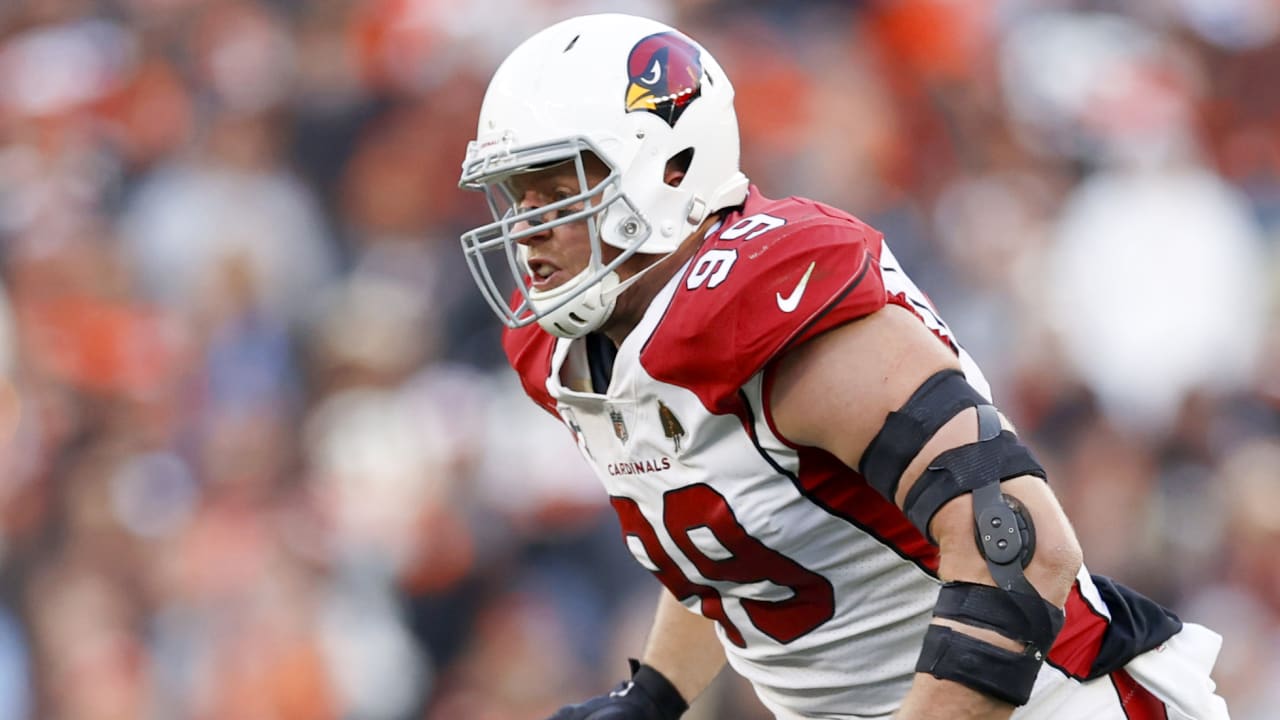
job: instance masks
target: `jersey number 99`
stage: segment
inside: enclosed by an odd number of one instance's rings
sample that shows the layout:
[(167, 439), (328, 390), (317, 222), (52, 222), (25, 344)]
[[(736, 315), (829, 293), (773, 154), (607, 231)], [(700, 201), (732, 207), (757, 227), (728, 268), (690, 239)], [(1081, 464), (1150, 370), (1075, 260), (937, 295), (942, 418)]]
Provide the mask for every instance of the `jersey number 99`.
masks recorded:
[[(789, 643), (822, 625), (834, 615), (834, 591), (828, 580), (760, 542), (742, 527), (724, 497), (706, 484), (698, 484), (666, 492), (663, 504), (663, 525), (673, 542), (706, 580), (741, 585), (768, 582), (790, 591), (790, 596), (779, 600), (741, 599), (742, 610), (757, 629), (780, 643)], [(662, 546), (655, 531), (633, 499), (614, 496), (611, 502), (620, 520), (624, 535), (635, 537), (642, 545), (652, 571), (677, 599), (684, 602), (695, 596), (701, 601), (701, 614), (718, 622), (729, 640), (739, 647), (747, 646), (742, 633), (726, 612), (721, 594), (716, 588), (690, 580)], [(709, 531), (726, 552), (709, 553), (700, 547), (692, 534)]]

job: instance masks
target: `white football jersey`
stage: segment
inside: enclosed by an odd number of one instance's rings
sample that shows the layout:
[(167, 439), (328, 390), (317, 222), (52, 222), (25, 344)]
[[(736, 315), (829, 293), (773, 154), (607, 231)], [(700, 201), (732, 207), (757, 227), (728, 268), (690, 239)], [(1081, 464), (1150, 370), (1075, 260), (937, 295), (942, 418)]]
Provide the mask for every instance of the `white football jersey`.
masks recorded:
[[(988, 384), (928, 301), (900, 268), (876, 231), (848, 214), (804, 199), (768, 200), (753, 189), (745, 205), (725, 217), (696, 255), (664, 288), (617, 352), (606, 392), (594, 392), (585, 341), (553, 338), (534, 326), (507, 332), (503, 342), (528, 394), (564, 421), (612, 499), (629, 551), (689, 609), (715, 620), (731, 666), (752, 682), (763, 702), (781, 716), (878, 717), (893, 713), (907, 691), (940, 585), (937, 549), (855, 471), (821, 450), (791, 445), (772, 430), (768, 403), (771, 362), (797, 343), (893, 303), (909, 309), (957, 354), (970, 384), (988, 395)], [(1084, 570), (1068, 604), (1067, 625), (1045, 666), (1072, 677), (1086, 677), (1094, 665), (1110, 615)]]

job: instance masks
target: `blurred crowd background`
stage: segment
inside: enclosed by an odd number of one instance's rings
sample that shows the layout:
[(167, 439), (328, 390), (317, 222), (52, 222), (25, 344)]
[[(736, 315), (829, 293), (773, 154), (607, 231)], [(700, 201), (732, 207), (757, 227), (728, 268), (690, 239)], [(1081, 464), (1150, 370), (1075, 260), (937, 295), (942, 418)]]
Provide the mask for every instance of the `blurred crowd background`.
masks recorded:
[[(0, 0), (0, 720), (538, 720), (565, 700), (599, 692), (625, 675), (625, 657), (639, 653), (658, 586), (627, 557), (605, 499), (562, 428), (524, 399), (500, 355), (497, 328), (460, 259), (457, 235), (486, 218), (482, 200), (455, 187), (488, 75), (521, 38), (579, 12), (624, 10), (676, 23), (715, 54), (737, 84), (745, 170), (768, 196), (811, 195), (872, 221), (988, 373), (999, 403), (1032, 442), (1077, 528), (1092, 571), (1113, 575), (1227, 636), (1215, 675), (1238, 720), (1275, 719), (1280, 702), (1280, 5), (1276, 0), (723, 0)], [(690, 717), (765, 719), (746, 687), (726, 673)]]

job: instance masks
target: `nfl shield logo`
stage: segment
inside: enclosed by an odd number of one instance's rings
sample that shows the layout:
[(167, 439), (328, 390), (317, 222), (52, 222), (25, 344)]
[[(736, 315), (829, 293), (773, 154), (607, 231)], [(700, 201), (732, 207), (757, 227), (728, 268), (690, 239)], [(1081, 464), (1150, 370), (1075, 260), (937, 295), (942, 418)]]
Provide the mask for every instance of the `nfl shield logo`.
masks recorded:
[(628, 431), (622, 413), (613, 408), (610, 412), (610, 416), (615, 434), (621, 442), (625, 444), (629, 438)]

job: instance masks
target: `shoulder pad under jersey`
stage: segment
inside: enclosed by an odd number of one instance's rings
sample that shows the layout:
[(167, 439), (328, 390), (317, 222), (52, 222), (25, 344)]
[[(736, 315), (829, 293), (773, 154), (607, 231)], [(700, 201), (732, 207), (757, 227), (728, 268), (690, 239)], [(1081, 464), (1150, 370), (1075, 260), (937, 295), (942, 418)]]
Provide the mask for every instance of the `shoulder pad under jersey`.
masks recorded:
[(642, 364), (653, 378), (693, 390), (711, 412), (730, 412), (737, 404), (737, 390), (783, 351), (832, 328), (880, 310), (887, 302), (879, 259), (883, 235), (854, 217), (810, 200), (766, 201), (753, 192), (744, 208), (726, 217), (720, 229), (709, 238), (688, 266), (666, 312), (641, 353)]

